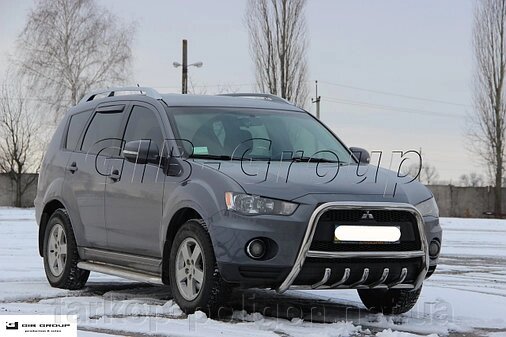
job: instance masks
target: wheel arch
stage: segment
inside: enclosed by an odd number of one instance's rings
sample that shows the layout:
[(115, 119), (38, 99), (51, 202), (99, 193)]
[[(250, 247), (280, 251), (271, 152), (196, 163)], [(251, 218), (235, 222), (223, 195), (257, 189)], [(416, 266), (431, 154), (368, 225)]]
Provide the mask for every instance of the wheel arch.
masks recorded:
[(38, 236), (38, 240), (39, 254), (42, 258), (43, 254), (44, 236), (48, 221), (50, 217), (56, 210), (61, 208), (66, 209), (65, 205), (61, 201), (57, 199), (53, 199), (45, 204), (41, 216)]
[(171, 244), (177, 232), (182, 225), (187, 221), (191, 219), (203, 219), (202, 215), (193, 207), (189, 206), (185, 206), (176, 211), (172, 217), (167, 228), (163, 250), (162, 267), (162, 280), (164, 284), (169, 284), (169, 261), (171, 246)]

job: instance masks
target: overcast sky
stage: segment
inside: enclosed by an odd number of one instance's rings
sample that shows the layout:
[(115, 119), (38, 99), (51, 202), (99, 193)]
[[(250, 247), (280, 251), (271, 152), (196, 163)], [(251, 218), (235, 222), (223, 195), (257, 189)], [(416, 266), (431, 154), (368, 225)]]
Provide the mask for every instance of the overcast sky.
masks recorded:
[[(471, 36), (474, 2), (470, 0), (432, 0), (428, 1), (392, 0), (378, 1), (310, 0), (307, 5), (306, 18), (310, 43), (308, 51), (309, 75), (312, 96), (314, 93), (314, 80), (319, 80), (322, 120), (332, 128), (348, 146), (359, 146), (372, 150), (383, 150), (387, 159), (392, 150), (422, 149), (424, 160), (436, 166), (442, 179), (457, 182), (460, 174), (484, 171), (469, 152), (465, 136), (467, 116), (472, 113), (471, 100), (473, 61)], [(132, 83), (155, 87), (164, 92), (178, 92), (180, 87), (180, 70), (172, 67), (172, 61), (181, 61), (181, 39), (186, 38), (189, 42), (189, 62), (203, 61), (203, 68), (190, 68), (191, 81), (200, 90), (211, 94), (223, 87), (230, 87), (244, 92), (254, 89), (254, 69), (249, 53), (247, 32), (244, 24), (245, 0), (186, 1), (108, 0), (98, 2), (127, 21), (136, 22), (137, 31), (133, 48), (134, 64)], [(33, 0), (0, 0), (0, 74), (4, 71), (18, 34), (23, 28), (27, 14), (34, 4)], [(307, 108), (314, 112), (314, 107), (308, 102)]]

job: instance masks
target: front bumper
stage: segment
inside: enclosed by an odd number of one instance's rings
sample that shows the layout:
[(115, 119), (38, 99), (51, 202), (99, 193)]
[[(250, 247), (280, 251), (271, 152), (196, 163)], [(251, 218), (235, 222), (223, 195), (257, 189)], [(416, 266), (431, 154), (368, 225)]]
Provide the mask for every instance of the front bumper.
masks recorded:
[[(289, 217), (271, 216), (248, 217), (238, 215), (232, 212), (225, 212), (214, 217), (211, 228), (211, 235), (215, 244), (215, 254), (223, 279), (246, 286), (274, 287), (278, 292), (283, 292), (291, 287), (330, 288), (351, 288), (355, 289), (368, 288), (407, 288), (416, 289), (420, 287), (430, 268), (435, 266), (437, 260), (428, 258), (428, 243), (435, 237), (441, 240), (441, 231), (436, 219), (431, 220), (430, 229), (416, 208), (406, 203), (374, 202), (363, 202), (331, 202), (325, 203), (315, 209), (309, 205), (301, 205), (294, 215)], [(420, 240), (420, 249), (407, 251), (319, 251), (310, 249), (319, 219), (328, 210), (399, 210), (411, 213), (415, 217)], [(278, 254), (271, 259), (256, 262), (247, 256), (244, 248), (248, 241), (256, 237), (267, 237), (279, 243)]]
[[(304, 236), (308, 221), (314, 209), (314, 205), (301, 204), (292, 216), (278, 216), (270, 215), (248, 216), (229, 211), (223, 211), (214, 215), (210, 219), (206, 219), (213, 244), (215, 256), (221, 275), (227, 282), (238, 284), (245, 287), (275, 287), (282, 282), (294, 264), (298, 250)], [(278, 244), (278, 250), (273, 258), (261, 260), (254, 260), (247, 255), (245, 248), (250, 240), (257, 237), (269, 238)]]

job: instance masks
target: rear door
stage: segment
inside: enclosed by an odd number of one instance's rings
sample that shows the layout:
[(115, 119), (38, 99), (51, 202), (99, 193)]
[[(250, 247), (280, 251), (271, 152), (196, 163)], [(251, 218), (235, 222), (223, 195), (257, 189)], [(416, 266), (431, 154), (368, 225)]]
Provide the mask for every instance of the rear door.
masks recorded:
[[(108, 233), (109, 248), (120, 252), (152, 257), (161, 257), (160, 240), (160, 227), (162, 216), (164, 174), (162, 168), (155, 164), (141, 164), (125, 161), (113, 163), (114, 176), (106, 180), (105, 214)], [(130, 141), (143, 140), (150, 141), (162, 150), (165, 137), (161, 116), (156, 108), (150, 104), (139, 102), (133, 102), (123, 136), (123, 145)]]
[(107, 241), (105, 224), (104, 197), (105, 185), (108, 173), (105, 165), (110, 158), (119, 156), (121, 141), (121, 124), (123, 120), (123, 113), (127, 105), (115, 102), (114, 104), (99, 105), (95, 110), (88, 125), (79, 139), (78, 143), (67, 164), (66, 185), (64, 198), (67, 202), (73, 225), (77, 228), (82, 246), (100, 248), (107, 248)]

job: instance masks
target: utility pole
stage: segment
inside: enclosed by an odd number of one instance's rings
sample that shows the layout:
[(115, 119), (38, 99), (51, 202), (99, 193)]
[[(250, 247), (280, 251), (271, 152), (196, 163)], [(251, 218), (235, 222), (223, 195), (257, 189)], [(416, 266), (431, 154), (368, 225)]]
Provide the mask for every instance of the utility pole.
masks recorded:
[(187, 54), (187, 40), (183, 38), (182, 43), (182, 94), (187, 94), (188, 86), (188, 75)]
[(316, 79), (315, 83), (316, 93), (316, 97), (314, 100), (312, 97), (312, 103), (316, 103), (316, 118), (320, 119), (320, 106), (321, 96), (318, 96), (318, 82)]
[(182, 64), (178, 62), (173, 62), (173, 65), (175, 68), (182, 67), (182, 94), (187, 94), (188, 92), (188, 69), (191, 65), (192, 66), (199, 68), (203, 66), (203, 62), (197, 62), (190, 64), (188, 64), (187, 50), (187, 46), (188, 44), (186, 39), (182, 39)]

